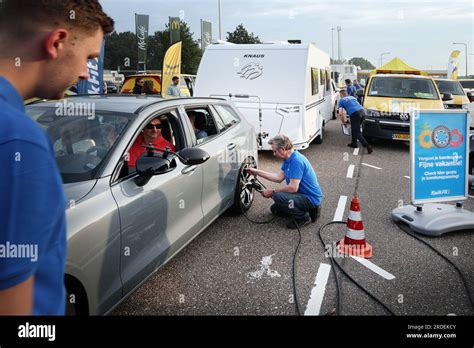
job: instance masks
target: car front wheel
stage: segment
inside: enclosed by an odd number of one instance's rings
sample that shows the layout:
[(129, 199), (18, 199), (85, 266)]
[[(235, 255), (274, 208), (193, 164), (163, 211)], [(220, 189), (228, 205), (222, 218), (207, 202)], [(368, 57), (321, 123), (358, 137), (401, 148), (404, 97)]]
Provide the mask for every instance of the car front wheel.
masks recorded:
[(253, 176), (250, 173), (246, 172), (246, 169), (251, 168), (255, 168), (257, 167), (254, 159), (249, 158), (240, 166), (239, 172), (234, 198), (234, 203), (232, 207), (233, 211), (240, 214), (247, 211), (251, 206), (253, 202), (254, 196), (254, 189), (250, 184)]

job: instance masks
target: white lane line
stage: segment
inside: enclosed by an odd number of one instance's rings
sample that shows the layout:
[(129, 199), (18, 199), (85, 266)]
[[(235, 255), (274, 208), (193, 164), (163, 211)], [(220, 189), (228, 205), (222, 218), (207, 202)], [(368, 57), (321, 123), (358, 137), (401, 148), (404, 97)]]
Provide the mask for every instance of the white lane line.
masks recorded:
[(334, 221), (342, 221), (346, 205), (347, 201), (347, 196), (340, 196), (335, 214), (333, 220)]
[(355, 165), (351, 164), (348, 168), (346, 177), (349, 178), (353, 178), (354, 171), (355, 167)]
[(404, 178), (410, 179), (410, 176), (404, 176)]
[(328, 264), (321, 263), (318, 270), (315, 280), (314, 284), (315, 284), (311, 292), (304, 315), (319, 315), (324, 295), (331, 268), (332, 267)]
[(362, 165), (366, 165), (365, 166), (380, 170), (382, 169), (382, 168), (371, 165), (366, 163), (362, 163)]
[(359, 148), (355, 148), (353, 152), (353, 155), (356, 156), (359, 154)]
[(351, 254), (350, 258), (351, 257), (363, 265), (384, 278), (390, 280), (395, 279), (395, 276), (376, 265), (370, 261), (364, 258), (353, 256)]

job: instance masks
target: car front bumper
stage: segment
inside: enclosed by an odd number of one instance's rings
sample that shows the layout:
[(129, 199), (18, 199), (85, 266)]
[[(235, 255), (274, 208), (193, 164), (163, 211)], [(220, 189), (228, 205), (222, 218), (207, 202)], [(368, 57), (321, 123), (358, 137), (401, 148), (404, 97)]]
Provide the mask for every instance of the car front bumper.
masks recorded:
[(364, 137), (365, 136), (373, 138), (377, 138), (397, 140), (409, 140), (410, 132), (410, 121), (404, 122), (396, 121), (366, 117), (362, 125)]

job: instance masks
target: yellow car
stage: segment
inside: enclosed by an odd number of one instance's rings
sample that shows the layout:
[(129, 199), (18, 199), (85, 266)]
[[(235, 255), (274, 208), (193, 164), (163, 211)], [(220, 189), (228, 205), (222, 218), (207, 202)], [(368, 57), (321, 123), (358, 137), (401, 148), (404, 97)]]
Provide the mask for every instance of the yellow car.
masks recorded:
[(470, 102), (467, 96), (467, 94), (464, 90), (461, 84), (458, 80), (442, 79), (435, 79), (435, 82), (441, 94), (451, 94), (454, 100), (450, 101), (446, 101), (445, 105), (447, 109), (457, 109), (466, 108)]
[[(161, 94), (161, 73), (155, 74), (140, 74), (130, 75), (126, 77), (120, 93), (125, 94), (132, 94), (136, 79), (140, 79), (149, 80), (153, 81), (154, 93)], [(179, 85), (182, 96), (192, 97), (195, 80), (195, 75), (181, 74), (180, 77), (180, 81)]]
[(414, 110), (423, 109), (444, 109), (443, 100), (441, 95), (433, 79), (430, 77), (412, 74), (376, 74), (371, 76), (364, 91), (358, 91), (359, 95), (362, 99), (362, 103), (365, 110), (365, 120), (363, 124), (363, 133), (365, 138), (369, 141), (378, 138), (406, 141), (410, 139), (410, 117)]

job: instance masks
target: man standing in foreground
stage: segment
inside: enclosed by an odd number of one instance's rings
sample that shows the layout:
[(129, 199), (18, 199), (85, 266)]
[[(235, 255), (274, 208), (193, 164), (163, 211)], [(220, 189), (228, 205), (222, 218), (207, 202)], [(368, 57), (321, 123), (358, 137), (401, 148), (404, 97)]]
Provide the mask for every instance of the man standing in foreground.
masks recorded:
[(104, 35), (113, 31), (113, 20), (104, 13), (98, 0), (1, 0), (0, 5), (0, 159), (2, 166), (0, 173), (0, 191), (2, 195), (0, 202), (0, 245), (30, 251), (17, 258), (0, 253), (0, 315), (63, 315), (65, 310), (64, 270), (66, 251), (66, 220), (65, 216), (66, 202), (52, 144), (48, 135), (32, 120), (25, 114), (23, 101), (35, 97), (49, 99), (62, 98), (66, 90), (81, 80), (88, 80), (88, 60), (99, 56)]
[[(342, 89), (340, 92), (341, 98), (338, 105), (339, 115), (340, 119), (343, 124), (347, 123), (351, 123), (352, 142), (347, 146), (354, 148), (358, 148), (357, 140), (359, 140), (364, 147), (366, 147), (369, 154), (373, 153), (373, 148), (369, 145), (367, 141), (362, 134), (360, 129), (363, 118), (363, 107), (359, 103), (356, 98), (351, 96), (347, 96), (346, 90)], [(348, 116), (347, 122), (344, 117), (343, 109), (345, 110)]]
[(286, 135), (277, 135), (269, 141), (275, 156), (283, 160), (280, 173), (271, 173), (253, 168), (247, 169), (250, 174), (260, 176), (273, 182), (280, 183), (285, 180), (286, 184), (282, 187), (272, 190), (267, 189), (260, 194), (266, 198), (273, 198), (275, 203), (270, 207), (273, 214), (278, 215), (288, 216), (292, 218), (287, 227), (291, 229), (297, 228), (296, 224), (301, 227), (310, 222), (315, 222), (319, 215), (319, 210), (321, 202), (323, 196), (315, 173), (310, 163), (307, 158), (294, 149), (291, 141)]

